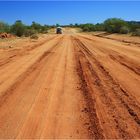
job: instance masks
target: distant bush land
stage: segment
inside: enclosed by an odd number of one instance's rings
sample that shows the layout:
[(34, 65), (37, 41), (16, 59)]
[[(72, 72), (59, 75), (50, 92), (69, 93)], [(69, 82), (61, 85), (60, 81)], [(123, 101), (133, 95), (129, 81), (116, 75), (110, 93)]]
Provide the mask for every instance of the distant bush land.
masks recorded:
[(83, 30), (82, 31), (86, 32), (99, 31), (105, 31), (111, 33), (115, 33), (126, 34), (131, 33), (133, 35), (140, 36), (140, 22), (134, 21), (125, 21), (119, 18), (110, 18), (106, 20), (102, 23), (93, 24), (89, 23), (85, 24), (81, 24), (77, 25), (76, 23), (76, 26), (74, 25), (71, 27), (79, 27)]
[(51, 26), (43, 25), (40, 24), (33, 21), (31, 25), (29, 26), (30, 25), (25, 25), (21, 20), (17, 20), (14, 24), (10, 25), (8, 25), (8, 24), (4, 22), (0, 22), (0, 33), (7, 32), (5, 33), (10, 33), (20, 37), (23, 36), (27, 36), (25, 37), (32, 36), (33, 34), (42, 33), (48, 33), (49, 28), (51, 28)]
[[(110, 18), (101, 23), (94, 24), (90, 23), (82, 24), (74, 23), (76, 24), (62, 25), (62, 28), (63, 27), (81, 28), (83, 32), (104, 31), (108, 32), (110, 33), (114, 33), (127, 34), (129, 33), (136, 36), (140, 36), (140, 22), (134, 21), (124, 21), (123, 19), (117, 18)], [(26, 36), (26, 37), (30, 36), (30, 37), (35, 34), (42, 33), (48, 33), (48, 31), (50, 28), (54, 28), (60, 26), (61, 26), (61, 25), (58, 24), (50, 26), (51, 25), (42, 25), (34, 21), (33, 21), (31, 25), (25, 25), (21, 20), (17, 20), (14, 24), (10, 25), (6, 23), (1, 21), (0, 24), (0, 33), (6, 32), (4, 33), (10, 33), (20, 37), (22, 36)]]
[(38, 38), (37, 34), (34, 34), (29, 37), (32, 39), (38, 39)]

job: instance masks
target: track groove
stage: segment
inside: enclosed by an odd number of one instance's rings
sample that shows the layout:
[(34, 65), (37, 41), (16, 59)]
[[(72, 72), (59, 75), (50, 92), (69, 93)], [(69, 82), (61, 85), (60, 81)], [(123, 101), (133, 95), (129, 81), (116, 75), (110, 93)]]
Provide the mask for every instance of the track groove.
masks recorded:
[[(84, 50), (89, 56), (89, 57), (93, 58), (91, 59), (95, 61), (94, 62), (101, 71), (101, 73), (103, 73), (107, 78), (108, 76), (108, 81), (112, 83), (109, 83), (107, 84), (110, 85), (112, 84), (112, 90), (114, 90), (114, 92), (119, 99), (120, 101), (121, 99), (121, 101), (128, 110), (128, 111), (131, 110), (131, 111), (129, 112), (134, 112), (133, 109), (132, 110), (129, 106), (128, 108), (128, 105), (124, 100), (126, 97), (128, 102), (129, 99), (129, 105), (131, 105), (136, 108), (137, 108), (140, 113), (140, 106), (138, 102), (136, 102), (136, 99), (134, 97), (130, 96), (130, 92), (129, 94), (127, 90), (126, 92), (126, 89), (123, 89), (113, 78), (109, 73), (94, 56), (82, 42), (79, 42), (81, 46)], [(140, 124), (140, 119), (137, 119), (139, 118), (138, 115), (137, 115), (134, 113), (136, 115), (133, 115), (137, 118), (136, 120), (137, 123)], [(124, 95), (123, 99), (121, 96)], [(133, 113), (129, 113), (131, 114)], [(120, 97), (119, 95), (120, 94)]]
[[(131, 62), (130, 62), (123, 57), (119, 56), (116, 56), (110, 55), (110, 58), (116, 61), (122, 65), (126, 67), (138, 75), (140, 75), (140, 66), (137, 66), (137, 64), (133, 65), (135, 64), (131, 64)], [(127, 59), (128, 59), (128, 58), (127, 57)]]
[(4, 94), (3, 92), (1, 97), (0, 95), (0, 108), (5, 101), (6, 103), (6, 98), (9, 97), (9, 93), (11, 95), (19, 84), (21, 84), (26, 77), (28, 77), (28, 75), (34, 71), (35, 71), (35, 69), (39, 68), (40, 63), (47, 57), (51, 57), (49, 56), (53, 55), (52, 51), (55, 50), (59, 43), (60, 44), (62, 41), (62, 39), (60, 43), (60, 41), (58, 42), (54, 45), (48, 50), (41, 55), (36, 62), (31, 65), (25, 72), (20, 75), (17, 81), (15, 81), (15, 83), (8, 88), (6, 92), (5, 90)]
[(102, 133), (103, 131), (100, 125), (98, 116), (97, 115), (95, 105), (95, 98), (94, 98), (90, 95), (94, 92), (93, 91), (89, 84), (91, 83), (91, 79), (87, 79), (88, 76), (87, 75), (86, 71), (88, 71), (89, 67), (88, 65), (84, 64), (83, 64), (85, 57), (79, 50), (79, 48), (77, 51), (78, 44), (75, 43), (75, 41), (73, 41), (74, 45), (76, 45), (75, 51), (76, 55), (77, 65), (77, 70), (78, 74), (81, 79), (81, 89), (83, 92), (84, 97), (86, 102), (87, 108), (84, 109), (86, 110), (82, 110), (88, 113), (86, 114), (89, 114), (90, 124), (89, 128), (89, 132), (91, 136), (91, 138), (99, 139), (103, 139), (104, 137)]
[[(104, 86), (106, 85), (110, 87), (106, 87), (106, 89), (109, 88), (115, 96), (115, 98), (118, 98), (118, 101), (125, 107), (128, 112), (138, 125), (139, 125), (140, 120), (138, 116), (139, 116), (139, 113), (137, 114), (136, 112), (140, 112), (140, 110), (139, 103), (131, 96), (130, 95), (126, 90), (122, 89), (122, 87), (117, 83), (115, 81), (111, 76), (100, 63), (101, 62), (97, 61), (93, 54), (88, 49), (79, 39), (75, 39), (75, 40), (79, 45), (81, 52), (84, 56), (85, 54), (85, 59), (87, 56), (87, 62), (90, 67), (90, 71), (92, 72), (92, 76), (96, 78), (95, 83), (97, 86), (97, 88), (101, 91), (102, 95), (103, 93), (104, 101), (107, 105), (109, 110), (110, 107), (113, 112), (114, 108), (116, 111), (118, 110), (116, 104), (114, 107), (112, 100), (109, 96), (107, 96), (108, 93), (104, 90), (105, 88)], [(120, 137), (125, 138), (131, 138), (131, 136), (128, 132), (123, 129), (125, 128), (121, 128), (122, 124), (126, 125), (127, 124), (123, 121), (123, 117), (119, 116), (120, 112), (113, 114), (112, 117), (113, 117), (115, 122), (116, 122), (116, 127), (121, 135), (120, 136)], [(103, 80), (105, 81), (103, 84), (105, 85), (102, 85), (102, 81), (103, 82), (98, 76), (98, 75), (93, 69), (93, 68), (95, 69), (94, 65), (95, 66), (97, 67), (97, 70), (100, 70), (102, 74), (102, 78), (106, 78)], [(137, 131), (139, 132), (138, 128)], [(119, 119), (117, 117), (118, 115)], [(121, 120), (122, 117), (122, 122)], [(109, 104), (110, 103), (112, 104)], [(115, 117), (117, 118), (114, 118)]]
[(10, 62), (15, 60), (19, 58), (18, 57), (25, 55), (29, 55), (27, 54), (30, 53), (30, 52), (38, 47), (39, 47), (44, 44), (48, 41), (50, 41), (56, 38), (58, 36), (54, 37), (51, 37), (44, 40), (36, 44), (34, 44), (30, 46), (31, 45), (26, 46), (25, 45), (23, 50), (19, 49), (18, 51), (18, 49), (15, 51), (14, 52), (15, 54), (12, 53), (12, 55), (5, 59), (0, 61), (0, 67), (4, 66), (10, 63)]
[(140, 137), (140, 90), (139, 85), (140, 81), (139, 64), (139, 48), (136, 46), (131, 47), (126, 44), (111, 40), (79, 33), (72, 33), (68, 29), (68, 34), (60, 35), (50, 35), (51, 37), (42, 38), (35, 43), (29, 42), (29, 46), (24, 46), (20, 48), (14, 48), (5, 50), (1, 50), (0, 61), (0, 120), (0, 139), (139, 139)]

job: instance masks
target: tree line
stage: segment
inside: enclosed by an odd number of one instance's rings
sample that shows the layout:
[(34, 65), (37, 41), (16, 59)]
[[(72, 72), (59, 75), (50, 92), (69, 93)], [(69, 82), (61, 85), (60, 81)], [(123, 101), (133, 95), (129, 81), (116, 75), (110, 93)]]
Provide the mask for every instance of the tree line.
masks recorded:
[[(77, 24), (62, 25), (64, 27), (77, 27), (83, 29), (81, 30), (85, 32), (100, 31), (105, 31), (111, 33), (117, 33), (126, 34), (131, 33), (133, 35), (140, 36), (140, 22), (132, 21), (124, 21), (123, 19), (117, 18), (109, 18), (102, 23), (92, 24), (93, 23), (81, 24)], [(55, 27), (60, 26), (59, 24), (53, 25), (52, 26), (46, 25), (42, 25), (38, 23), (33, 21), (31, 25), (25, 25), (21, 20), (17, 20), (13, 25), (10, 25), (4, 22), (0, 22), (0, 33), (4, 32), (13, 34), (20, 37), (21, 36), (31, 36), (38, 33), (48, 33), (48, 30)]]
[(0, 22), (0, 33), (7, 32), (5, 33), (10, 33), (20, 37), (23, 36), (27, 36), (25, 37), (31, 36), (38, 33), (48, 33), (48, 31), (50, 27), (51, 26), (46, 25), (42, 25), (33, 21), (31, 25), (25, 25), (21, 20), (17, 20), (13, 25), (10, 25), (4, 22)]
[(131, 33), (133, 35), (140, 36), (140, 22), (134, 21), (124, 21), (123, 19), (117, 18), (110, 18), (106, 20), (102, 23), (92, 24), (93, 23), (81, 24), (73, 24), (75, 25), (71, 24), (68, 26), (73, 27), (79, 27), (83, 30), (82, 31), (86, 32), (99, 31), (105, 31), (109, 33), (115, 33), (126, 34)]

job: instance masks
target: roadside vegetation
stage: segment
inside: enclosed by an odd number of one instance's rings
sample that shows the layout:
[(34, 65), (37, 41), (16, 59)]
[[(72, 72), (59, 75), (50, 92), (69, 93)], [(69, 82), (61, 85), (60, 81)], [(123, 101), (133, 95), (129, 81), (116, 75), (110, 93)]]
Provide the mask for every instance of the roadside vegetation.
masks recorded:
[(50, 26), (46, 25), (42, 25), (33, 21), (31, 25), (29, 26), (30, 25), (25, 25), (21, 20), (17, 20), (13, 25), (8, 25), (8, 24), (4, 22), (0, 22), (0, 33), (9, 33), (17, 36), (20, 37), (22, 36), (29, 37), (29, 36), (35, 38), (33, 37), (37, 36), (38, 33), (48, 33), (48, 31), (50, 28)]
[(132, 35), (136, 36), (140, 36), (140, 22), (132, 21), (125, 21), (121, 19), (117, 18), (110, 18), (106, 20), (102, 23), (93, 24), (89, 23), (85, 24), (73, 24), (75, 25), (71, 24), (68, 26), (73, 27), (79, 27), (81, 28), (83, 32), (87, 32), (100, 31), (105, 31), (109, 33), (115, 33), (126, 34), (130, 33)]
[[(81, 24), (77, 24), (62, 25), (62, 27), (68, 27), (77, 28), (77, 27), (82, 29), (83, 32), (103, 31), (110, 33), (130, 34), (136, 36), (140, 36), (140, 22), (132, 21), (124, 21), (123, 19), (117, 18), (109, 18), (102, 23), (92, 24), (93, 23)], [(29, 37), (29, 36), (33, 38), (39, 33), (48, 33), (48, 31), (50, 28), (54, 28), (60, 26), (59, 24), (53, 25), (52, 26), (46, 25), (42, 25), (38, 23), (33, 21), (31, 25), (25, 25), (21, 20), (17, 20), (13, 25), (10, 25), (4, 22), (0, 22), (0, 33), (9, 33), (20, 37), (22, 36)]]

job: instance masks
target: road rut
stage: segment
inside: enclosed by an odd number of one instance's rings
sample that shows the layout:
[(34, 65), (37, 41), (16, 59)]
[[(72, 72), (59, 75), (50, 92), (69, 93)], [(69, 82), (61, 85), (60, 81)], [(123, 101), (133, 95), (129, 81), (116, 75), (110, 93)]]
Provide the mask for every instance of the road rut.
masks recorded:
[(60, 138), (67, 139), (113, 139), (117, 138), (132, 139), (140, 138), (140, 85), (140, 50), (138, 46), (131, 47), (121, 43), (121, 42), (89, 35), (81, 34), (65, 34), (63, 35), (52, 35), (37, 45), (25, 47), (8, 53), (5, 50), (5, 58), (0, 56), (0, 113), (0, 139), (49, 139), (51, 138), (56, 139)]

